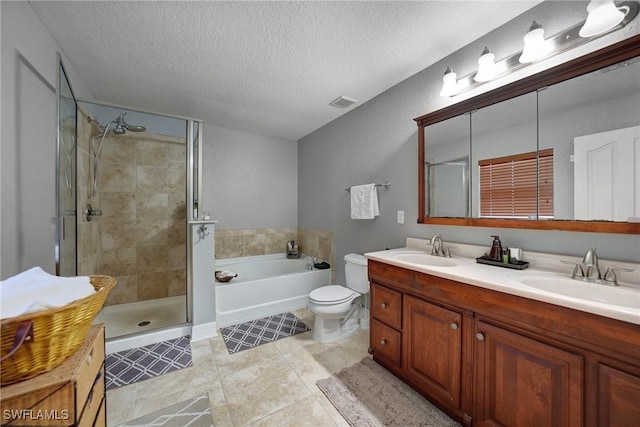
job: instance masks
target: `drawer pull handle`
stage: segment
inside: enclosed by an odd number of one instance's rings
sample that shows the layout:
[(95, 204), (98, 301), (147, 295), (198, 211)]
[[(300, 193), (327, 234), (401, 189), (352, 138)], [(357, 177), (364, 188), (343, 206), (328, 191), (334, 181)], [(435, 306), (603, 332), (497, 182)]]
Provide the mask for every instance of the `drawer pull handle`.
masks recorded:
[(381, 339), (380, 343), (381, 345), (385, 345), (387, 342), (387, 340), (383, 338), (384, 339)]
[(457, 330), (458, 328), (458, 327), (457, 323), (453, 322), (450, 325), (453, 330)]
[(477, 333), (476, 336), (477, 340), (482, 341), (485, 339), (484, 334), (482, 333)]
[(384, 302), (380, 304), (381, 308), (384, 309), (387, 307), (386, 302), (385, 304)]

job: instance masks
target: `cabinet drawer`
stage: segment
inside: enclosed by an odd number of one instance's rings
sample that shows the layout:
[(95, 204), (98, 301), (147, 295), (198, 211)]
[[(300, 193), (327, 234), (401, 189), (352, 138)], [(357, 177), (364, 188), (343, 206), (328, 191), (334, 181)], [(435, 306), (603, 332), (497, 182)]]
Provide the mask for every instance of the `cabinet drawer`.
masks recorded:
[(400, 368), (401, 358), (401, 333), (389, 327), (383, 323), (373, 319), (371, 325), (371, 347), (373, 351), (374, 358), (378, 359), (391, 364), (396, 367)]
[[(96, 337), (91, 348), (86, 354), (80, 363), (80, 372), (76, 384), (77, 391), (76, 406), (76, 414), (82, 413), (90, 393), (94, 387), (98, 374), (101, 370), (105, 358), (104, 335), (104, 327)], [(104, 377), (102, 380), (104, 385)]]
[(398, 329), (402, 328), (401, 320), (402, 316), (402, 297), (401, 293), (394, 291), (382, 286), (372, 283), (371, 292), (371, 309), (372, 317), (381, 321), (394, 328)]
[(94, 421), (102, 403), (104, 397), (105, 381), (104, 368), (99, 370), (98, 376), (94, 380), (94, 384), (87, 398), (84, 410), (78, 423), (78, 427), (93, 426)]

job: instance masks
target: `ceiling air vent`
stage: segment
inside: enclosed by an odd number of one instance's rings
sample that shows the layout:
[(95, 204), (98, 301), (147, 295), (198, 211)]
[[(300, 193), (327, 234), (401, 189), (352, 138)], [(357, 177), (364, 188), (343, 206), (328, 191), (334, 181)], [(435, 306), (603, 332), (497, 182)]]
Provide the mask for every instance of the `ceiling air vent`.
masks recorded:
[(339, 97), (332, 101), (329, 105), (339, 108), (345, 108), (349, 107), (358, 102), (357, 100), (347, 97), (343, 96), (339, 96)]

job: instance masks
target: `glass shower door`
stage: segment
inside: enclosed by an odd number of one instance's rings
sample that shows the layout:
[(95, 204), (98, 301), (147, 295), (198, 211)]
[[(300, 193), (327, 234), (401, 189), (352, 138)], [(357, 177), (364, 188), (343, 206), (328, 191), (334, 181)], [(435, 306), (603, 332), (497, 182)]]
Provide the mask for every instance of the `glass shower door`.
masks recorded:
[(62, 62), (58, 56), (59, 69), (58, 74), (57, 103), (57, 145), (56, 182), (56, 239), (55, 252), (56, 274), (60, 276), (73, 276), (77, 274), (77, 226), (76, 222), (77, 208), (76, 196), (77, 140), (76, 124), (77, 114), (76, 101)]

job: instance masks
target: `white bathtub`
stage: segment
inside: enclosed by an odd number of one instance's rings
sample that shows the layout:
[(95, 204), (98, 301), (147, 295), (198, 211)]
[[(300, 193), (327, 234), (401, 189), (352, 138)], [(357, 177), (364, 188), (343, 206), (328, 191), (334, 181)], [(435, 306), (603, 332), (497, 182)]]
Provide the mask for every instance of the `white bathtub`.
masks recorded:
[(330, 284), (331, 276), (331, 269), (309, 271), (306, 266), (312, 261), (308, 258), (304, 259), (286, 259), (285, 254), (266, 255), (215, 260), (215, 270), (231, 270), (236, 272), (239, 276), (226, 283), (216, 282), (216, 323), (218, 327), (222, 327), (268, 316), (305, 307), (308, 303), (308, 295), (315, 288)]

